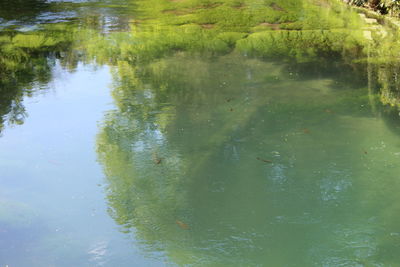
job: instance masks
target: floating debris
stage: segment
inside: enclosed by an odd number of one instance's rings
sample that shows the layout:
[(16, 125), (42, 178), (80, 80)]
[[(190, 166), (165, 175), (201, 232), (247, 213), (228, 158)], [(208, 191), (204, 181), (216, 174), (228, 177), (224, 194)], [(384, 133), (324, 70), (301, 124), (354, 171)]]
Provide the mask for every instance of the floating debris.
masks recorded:
[(176, 220), (176, 223), (181, 229), (188, 230), (191, 228), (186, 224), (179, 220)]

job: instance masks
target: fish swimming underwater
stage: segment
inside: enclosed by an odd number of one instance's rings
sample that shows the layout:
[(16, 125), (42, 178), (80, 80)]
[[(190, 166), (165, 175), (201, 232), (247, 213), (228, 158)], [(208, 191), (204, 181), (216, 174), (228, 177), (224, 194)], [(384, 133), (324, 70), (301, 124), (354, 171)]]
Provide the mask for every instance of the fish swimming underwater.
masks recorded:
[(186, 224), (179, 220), (176, 220), (176, 223), (181, 229), (188, 230), (191, 228)]
[(273, 163), (271, 160), (263, 159), (259, 157), (256, 158), (256, 159), (263, 162), (268, 163)]

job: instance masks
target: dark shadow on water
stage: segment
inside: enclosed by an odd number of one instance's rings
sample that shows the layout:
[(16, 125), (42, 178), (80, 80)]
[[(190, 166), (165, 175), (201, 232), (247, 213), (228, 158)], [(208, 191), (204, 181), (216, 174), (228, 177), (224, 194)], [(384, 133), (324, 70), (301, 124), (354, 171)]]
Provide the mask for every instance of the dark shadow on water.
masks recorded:
[(47, 11), (49, 8), (49, 4), (44, 0), (0, 0), (0, 18), (7, 21), (13, 20), (24, 21), (29, 21), (34, 19), (38, 16), (43, 12)]

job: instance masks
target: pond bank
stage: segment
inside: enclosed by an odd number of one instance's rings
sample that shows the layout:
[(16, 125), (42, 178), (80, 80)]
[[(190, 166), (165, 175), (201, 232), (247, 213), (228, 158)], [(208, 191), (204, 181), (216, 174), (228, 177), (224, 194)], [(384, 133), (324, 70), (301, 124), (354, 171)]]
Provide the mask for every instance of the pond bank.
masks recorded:
[[(385, 3), (389, 1), (379, 0), (341, 0), (352, 7), (358, 12), (365, 15), (368, 18), (377, 19), (378, 23), (398, 28), (400, 27), (400, 5), (397, 1), (393, 1), (389, 4)], [(372, 2), (378, 2), (378, 4), (374, 6), (370, 4)]]

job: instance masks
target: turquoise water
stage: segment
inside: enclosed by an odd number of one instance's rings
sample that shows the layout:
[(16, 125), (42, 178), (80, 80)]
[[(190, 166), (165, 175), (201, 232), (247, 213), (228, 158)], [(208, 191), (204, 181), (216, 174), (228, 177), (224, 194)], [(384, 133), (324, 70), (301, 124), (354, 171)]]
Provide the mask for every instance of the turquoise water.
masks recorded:
[(98, 129), (96, 123), (102, 119), (104, 110), (111, 107), (111, 99), (107, 85), (110, 80), (109, 69), (79, 66), (76, 73), (63, 72), (59, 66), (54, 69), (58, 76), (48, 86), (46, 92), (24, 101), (25, 107), (29, 114), (23, 125), (5, 129), (0, 140), (1, 152), (1, 201), (1, 240), (0, 261), (3, 266), (101, 266), (112, 264), (122, 265), (134, 262), (139, 266), (158, 266), (155, 261), (144, 258), (135, 242), (124, 237), (107, 214), (107, 206), (104, 200), (104, 176), (96, 160), (95, 139)]
[[(367, 87), (341, 80), (347, 75), (345, 70), (324, 74), (319, 70), (306, 70), (287, 72), (285, 64), (264, 62), (240, 57), (227, 56), (218, 60), (170, 59), (162, 62), (169, 74), (164, 77), (166, 86), (153, 88), (149, 79), (148, 89), (137, 92), (109, 114), (98, 138), (100, 161), (104, 166), (109, 185), (108, 198), (114, 219), (141, 238), (150, 249), (158, 248), (179, 263), (206, 266), (362, 266), (366, 264), (380, 264), (380, 257), (396, 261), (396, 207), (399, 148), (396, 124), (385, 121), (383, 113), (370, 102)], [(187, 86), (196, 78), (191, 76), (202, 77), (196, 81), (196, 94)], [(154, 91), (166, 97), (159, 102), (151, 95)], [(207, 72), (192, 71), (198, 63)]]
[[(390, 61), (387, 65), (365, 60), (365, 50), (373, 58), (375, 50), (351, 38), (360, 34), (354, 25), (342, 32), (335, 28), (322, 33), (319, 28), (299, 30), (296, 49), (281, 44), (273, 30), (268, 32), (278, 47), (272, 53), (270, 39), (262, 39), (261, 48), (256, 44), (258, 33), (249, 37), (254, 42), (247, 47), (243, 40), (235, 45), (247, 48), (220, 50), (222, 46), (208, 47), (208, 34), (201, 49), (183, 39), (168, 46), (161, 40), (175, 28), (149, 31), (147, 39), (130, 24), (145, 8), (124, 1), (58, 6), (33, 1), (36, 12), (8, 18), (0, 35), (0, 118), (0, 266), (335, 266), (400, 266), (399, 182), (400, 164), (400, 127), (397, 109), (382, 103), (396, 103), (396, 64)], [(51, 25), (41, 19), (50, 10), (56, 18)], [(307, 37), (310, 32), (322, 38), (317, 45)], [(292, 41), (292, 29), (281, 33)], [(202, 25), (206, 31), (220, 26)], [(129, 47), (130, 38), (136, 41), (135, 46)], [(281, 12), (280, 7), (272, 4), (272, 9)], [(86, 13), (92, 7), (93, 14)]]

